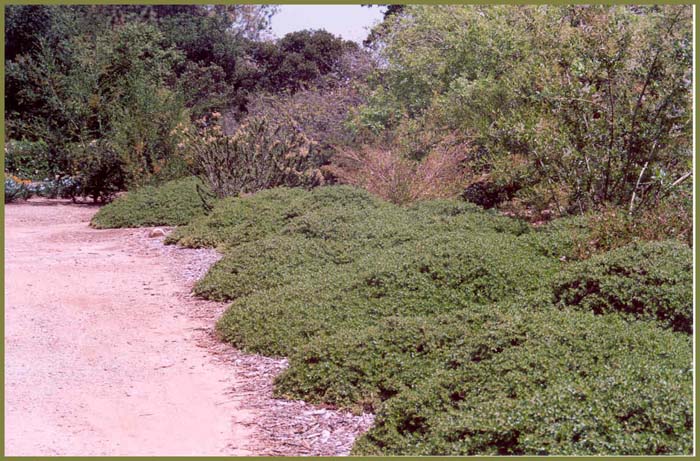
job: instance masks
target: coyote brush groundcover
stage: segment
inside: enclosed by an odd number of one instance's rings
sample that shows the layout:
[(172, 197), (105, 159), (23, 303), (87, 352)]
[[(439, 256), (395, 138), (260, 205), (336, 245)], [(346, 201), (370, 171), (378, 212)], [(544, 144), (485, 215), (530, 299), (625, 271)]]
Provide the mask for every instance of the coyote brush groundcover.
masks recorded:
[(355, 443), (354, 455), (539, 454), (689, 454), (692, 449), (692, 259), (691, 249), (678, 242), (637, 243), (581, 261), (568, 262), (574, 232), (585, 232), (585, 224), (577, 219), (562, 220), (539, 229), (460, 201), (428, 201), (404, 208), (384, 202), (361, 190), (341, 185), (308, 190), (277, 188), (246, 197), (219, 200), (209, 215), (201, 209), (191, 182), (182, 182), (147, 191), (149, 207), (137, 191), (105, 208), (94, 219), (100, 225), (185, 224), (168, 236), (168, 242), (190, 247), (217, 246), (225, 255), (194, 288), (199, 295), (232, 303), (217, 325), (223, 338), (242, 350), (290, 358), (290, 367), (276, 380), (277, 395), (377, 414), (375, 426)]

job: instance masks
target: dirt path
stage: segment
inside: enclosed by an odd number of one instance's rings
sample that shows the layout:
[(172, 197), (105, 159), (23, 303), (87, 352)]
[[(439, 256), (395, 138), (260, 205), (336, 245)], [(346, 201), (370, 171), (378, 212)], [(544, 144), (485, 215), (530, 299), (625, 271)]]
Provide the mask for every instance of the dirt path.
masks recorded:
[(5, 250), (6, 455), (200, 455), (247, 454), (254, 413), (229, 396), (238, 383), (228, 364), (216, 360), (196, 342), (199, 330), (211, 327), (188, 316), (187, 291), (172, 275), (162, 255), (141, 245), (144, 230), (92, 230), (86, 226), (96, 208), (43, 201), (6, 206)]
[(334, 456), (348, 454), (355, 438), (372, 424), (372, 415), (354, 415), (273, 397), (273, 378), (287, 366), (287, 360), (244, 354), (215, 339), (212, 328), (226, 305), (194, 299), (190, 294), (191, 286), (219, 256), (211, 250), (186, 250), (163, 245), (160, 238), (147, 238), (148, 229), (95, 230), (87, 226), (97, 208), (63, 201), (34, 200), (5, 206), (5, 455), (303, 455)]

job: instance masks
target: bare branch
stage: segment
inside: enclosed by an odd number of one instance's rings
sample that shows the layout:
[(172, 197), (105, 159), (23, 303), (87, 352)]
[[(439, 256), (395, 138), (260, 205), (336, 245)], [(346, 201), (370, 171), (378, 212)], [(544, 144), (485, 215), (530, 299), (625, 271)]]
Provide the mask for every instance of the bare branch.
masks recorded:
[(642, 178), (647, 167), (649, 162), (647, 161), (644, 165), (637, 180), (636, 184), (631, 197), (629, 209), (629, 213), (631, 214), (633, 210), (634, 203), (636, 196), (636, 192), (639, 187)]

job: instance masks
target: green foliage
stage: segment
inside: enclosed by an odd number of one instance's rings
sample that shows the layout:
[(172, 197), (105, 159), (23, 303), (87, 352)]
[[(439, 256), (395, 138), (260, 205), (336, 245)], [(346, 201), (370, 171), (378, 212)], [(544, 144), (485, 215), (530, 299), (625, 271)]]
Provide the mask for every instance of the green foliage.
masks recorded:
[[(505, 264), (506, 254), (516, 250), (511, 240), (502, 235), (494, 239), (471, 239), (447, 243), (434, 238), (427, 242), (435, 247), (434, 253), (424, 249), (416, 242), (405, 243), (393, 249), (369, 251), (354, 263), (307, 266), (299, 267), (275, 283), (264, 283), (273, 287), (235, 300), (217, 326), (223, 337), (239, 347), (256, 352), (274, 355), (289, 355), (314, 337), (324, 337), (341, 330), (360, 331), (388, 316), (435, 315), (472, 304), (495, 301), (511, 296), (521, 296), (539, 289), (553, 273), (555, 264), (543, 259), (525, 258), (508, 274)], [(503, 251), (491, 257), (483, 258), (484, 253), (495, 250), (500, 245)], [(406, 256), (416, 253), (411, 259)]]
[(184, 128), (180, 133), (183, 148), (192, 159), (195, 169), (210, 188), (216, 197), (221, 198), (282, 186), (315, 186), (324, 180), (316, 166), (311, 151), (311, 142), (291, 123), (274, 125), (264, 119), (252, 118), (241, 125), (233, 135), (225, 135), (219, 120), (221, 114), (216, 113), (210, 118), (205, 117), (197, 121), (197, 128), (191, 127)]
[(250, 196), (235, 198), (229, 198), (216, 202), (211, 213), (175, 230), (167, 239), (167, 243), (177, 243), (183, 246), (195, 248), (204, 247), (223, 247), (232, 248), (243, 243), (253, 242), (280, 232), (288, 219), (294, 218), (307, 210), (330, 207), (334, 202), (346, 206), (352, 204), (359, 208), (379, 206), (379, 201), (363, 191), (344, 186), (323, 188), (309, 192), (296, 188), (278, 188), (262, 191)]
[(170, 226), (182, 225), (205, 213), (205, 208), (197, 188), (203, 186), (197, 178), (186, 178), (180, 180), (168, 182), (158, 187), (148, 186), (132, 191), (101, 208), (92, 220), (91, 225), (96, 228), (115, 228), (165, 225)]
[(125, 182), (123, 160), (112, 144), (105, 140), (95, 140), (86, 145), (77, 143), (68, 146), (73, 170), (75, 174), (73, 178), (79, 185), (78, 190), (80, 195), (92, 198), (94, 202), (100, 201), (104, 203), (110, 201), (114, 194), (124, 188)]
[(183, 52), (186, 58), (185, 62), (177, 67), (177, 87), (193, 117), (197, 118), (213, 111), (229, 109), (237, 115), (244, 111), (249, 95), (261, 86), (259, 71), (252, 63), (250, 48), (255, 46), (262, 32), (269, 28), (270, 18), (278, 8), (273, 5), (198, 5), (158, 6), (152, 7), (158, 14), (157, 24), (168, 42)]
[(484, 229), (497, 233), (505, 233), (517, 236), (530, 233), (530, 226), (523, 222), (485, 211), (471, 204), (455, 200), (440, 200), (421, 202), (404, 209), (385, 202), (360, 189), (348, 186), (330, 186), (306, 191), (295, 188), (277, 188), (238, 198), (229, 198), (216, 202), (211, 213), (192, 222), (172, 233), (169, 242), (189, 247), (200, 247), (204, 246), (233, 248), (243, 243), (252, 242), (281, 232), (286, 234), (290, 232), (314, 238), (339, 241), (361, 240), (363, 245), (389, 238), (396, 242), (401, 243), (424, 232), (473, 231)]
[[(195, 173), (203, 175), (131, 191), (100, 210), (91, 222), (95, 228), (178, 225), (165, 241), (191, 247), (217, 247), (225, 255), (194, 288), (198, 295), (232, 303), (216, 326), (223, 339), (250, 352), (289, 357), (291, 365), (275, 382), (278, 395), (377, 414), (375, 426), (355, 443), (356, 455), (618, 455), (689, 454), (692, 450), (692, 250), (678, 242), (641, 243), (636, 240), (691, 239), (691, 9), (686, 6), (459, 6), (391, 5), (370, 38), (381, 66), (352, 44), (323, 31), (294, 32), (275, 42), (259, 40), (275, 7), (255, 5), (121, 5), (51, 7), (14, 5), (6, 9), (7, 169), (24, 178), (60, 177), (39, 184), (5, 175), (6, 202), (31, 196), (87, 196), (107, 202), (116, 191)], [(353, 187), (285, 188), (343, 178), (328, 167), (338, 147), (355, 150), (369, 143), (363, 176), (400, 193), (410, 189), (407, 178), (418, 175), (417, 197), (434, 197), (449, 184), (441, 171), (474, 174), (462, 198), (533, 220), (580, 214), (535, 227), (458, 200), (430, 200), (401, 208)]]
[[(376, 426), (355, 445), (354, 455), (407, 455), (541, 454), (684, 453), (691, 444), (692, 413), (690, 396), (692, 379), (689, 341), (640, 323), (631, 327), (618, 319), (596, 319), (592, 315), (563, 313), (529, 301), (502, 304), (477, 306), (435, 317), (393, 317), (361, 331), (340, 331), (331, 337), (313, 340), (291, 358), (291, 367), (277, 380), (279, 394), (341, 405), (358, 404), (362, 410), (378, 410)], [(643, 387), (641, 395), (631, 390)]]
[[(339, 287), (354, 295), (341, 302), (348, 316), (353, 309), (357, 318), (363, 310), (378, 309), (396, 310), (402, 299), (389, 296), (379, 301), (383, 291), (391, 293), (394, 283), (412, 284), (410, 291), (425, 285), (421, 303), (428, 307), (430, 295), (438, 299), (443, 286), (454, 284), (450, 289), (463, 291), (462, 298), (499, 298), (507, 288), (497, 283), (483, 290), (489, 278), (511, 277), (514, 281), (526, 267), (516, 264), (509, 275), (491, 271), (480, 253), (485, 245), (493, 245), (495, 254), (488, 261), (503, 265), (512, 252), (523, 249), (516, 236), (527, 231), (527, 227), (513, 220), (485, 213), (468, 204), (448, 201), (422, 204), (407, 210), (379, 201), (361, 190), (340, 186), (315, 189), (309, 192), (291, 189), (275, 189), (239, 199), (228, 199), (217, 203), (211, 214), (173, 232), (167, 241), (195, 247), (216, 246), (225, 250), (225, 255), (197, 285), (196, 293), (217, 299), (233, 300), (257, 293), (261, 296), (245, 300), (246, 311), (250, 310), (254, 316), (250, 321), (260, 323), (262, 312), (271, 309), (290, 311), (276, 314), (280, 320), (298, 318), (300, 327), (308, 329), (313, 325), (301, 325), (313, 309), (323, 310), (328, 296), (335, 297)], [(430, 242), (456, 254), (454, 262), (443, 261), (447, 256), (439, 253), (417, 257), (412, 253), (430, 246), (422, 241), (440, 232), (445, 236), (433, 238)], [(290, 298), (290, 305), (269, 306), (264, 290), (288, 287), (289, 291), (278, 295)], [(276, 353), (287, 352), (291, 347), (284, 341), (297, 342), (293, 327), (284, 334), (286, 340), (276, 339)], [(484, 231), (494, 234), (485, 239), (464, 239), (458, 232), (471, 230)], [(543, 259), (531, 269), (541, 274), (551, 270), (551, 262)], [(526, 291), (539, 283), (535, 278), (523, 283), (519, 289)], [(458, 282), (456, 272), (469, 265), (469, 275)], [(318, 279), (326, 280), (334, 289), (318, 287)], [(375, 306), (367, 298), (369, 289), (378, 300)], [(230, 316), (236, 322), (244, 317), (232, 312)], [(404, 282), (395, 281), (405, 271)], [(284, 327), (275, 321), (269, 328)], [(314, 325), (326, 314), (319, 313)], [(345, 277), (346, 272), (353, 273), (354, 277)], [(460, 297), (446, 291), (446, 296)], [(383, 268), (370, 272), (370, 267)]]
[[(47, 144), (49, 164), (40, 166), (53, 174), (76, 176), (75, 165), (85, 160), (71, 157), (93, 141), (108, 143), (120, 158), (119, 163), (107, 158), (98, 161), (120, 168), (121, 184), (105, 184), (105, 188), (136, 187), (182, 176), (185, 162), (177, 153), (177, 140), (172, 134), (175, 127), (214, 111), (230, 117), (232, 123), (239, 123), (253, 92), (261, 90), (276, 94), (300, 90), (311, 84), (326, 86), (347, 83), (351, 75), (368, 66), (369, 58), (354, 45), (324, 31), (294, 32), (275, 42), (258, 41), (276, 8), (268, 5), (190, 5), (156, 6), (106, 5), (57, 7), (13, 6), (8, 7), (7, 61), (7, 122), (9, 138)], [(247, 169), (267, 168), (246, 182), (266, 181), (271, 165), (282, 160), (272, 155), (263, 166), (258, 161), (267, 154), (262, 152)], [(305, 123), (316, 134), (342, 124), (347, 109), (343, 109), (328, 121)], [(265, 136), (268, 147), (281, 139), (273, 139), (280, 124), (271, 116), (266, 123), (275, 125)], [(286, 142), (295, 145), (296, 128), (302, 119), (293, 125), (285, 122)], [(329, 156), (333, 139), (324, 135), (324, 155)], [(321, 177), (311, 171), (310, 176), (291, 183), (314, 182)], [(291, 172), (281, 182), (273, 178), (272, 185), (290, 184), (290, 177), (299, 175)], [(298, 166), (295, 162), (282, 161), (281, 170)], [(251, 129), (249, 138), (257, 136), (257, 129)], [(313, 112), (330, 113), (315, 107)], [(335, 106), (349, 102), (342, 98)]]
[(589, 313), (556, 312), (549, 310), (531, 314), (521, 311), (508, 320), (498, 322), (499, 329), (482, 333), (483, 343), (464, 337), (465, 348), (459, 341), (454, 342), (453, 356), (437, 371), (427, 369), (411, 388), (391, 399), (378, 412), (374, 427), (356, 442), (353, 453), (359, 455), (477, 455), (596, 455), (687, 454), (692, 451), (692, 349), (689, 337), (666, 332), (645, 323), (630, 324), (615, 317), (596, 317)]
[(476, 190), (487, 202), (518, 201), (523, 208), (561, 215), (598, 207), (607, 203), (636, 208), (652, 207), (656, 199), (675, 187), (675, 181), (691, 170), (691, 10), (686, 6), (635, 7), (621, 6), (442, 6), (411, 5), (384, 20), (378, 48), (387, 64), (373, 81), (374, 91), (365, 106), (359, 109), (355, 123), (376, 131), (396, 129), (406, 118), (419, 121), (418, 130), (457, 130), (479, 148), (469, 165), (476, 171), (475, 183), (493, 185), (495, 190)]
[(47, 144), (42, 141), (35, 142), (10, 140), (5, 145), (5, 170), (12, 174), (23, 178), (40, 179), (52, 177), (59, 172), (54, 169), (55, 163), (51, 157), (51, 153)]
[[(122, 184), (109, 184), (108, 188), (143, 185), (161, 180), (174, 172), (175, 143), (170, 131), (186, 118), (185, 105), (195, 110), (211, 106), (210, 96), (217, 91), (212, 85), (205, 93), (184, 90), (189, 68), (213, 69), (213, 75), (205, 75), (199, 86), (209, 86), (213, 78), (240, 88), (247, 73), (241, 66), (247, 42), (267, 26), (274, 7), (254, 5), (184, 6), (120, 6), (76, 6), (56, 7), (10, 6), (8, 12), (7, 88), (9, 92), (7, 126), (11, 138), (42, 142), (50, 147), (48, 171), (70, 175), (77, 174), (72, 169), (79, 161), (70, 157), (76, 150), (74, 145), (86, 145), (95, 140), (108, 143), (120, 157), (119, 163), (107, 158), (98, 161), (121, 169)], [(227, 95), (232, 91), (220, 88), (222, 94)], [(190, 58), (189, 66), (183, 62)]]
[(661, 242), (635, 243), (604, 254), (596, 255), (587, 260), (573, 264), (557, 278), (554, 284), (554, 300), (562, 306), (602, 314), (616, 312), (625, 314), (633, 318), (655, 320), (662, 326), (686, 333), (693, 333), (692, 271), (692, 251), (680, 242), (668, 241)]
[[(172, 156), (174, 147), (170, 138), (170, 132), (181, 118), (182, 106), (177, 97), (165, 88), (165, 83), (181, 56), (178, 51), (165, 46), (162, 35), (155, 27), (135, 21), (94, 35), (73, 33), (56, 46), (43, 37), (37, 38), (36, 51), (26, 56), (20, 56), (8, 65), (8, 80), (18, 87), (9, 111), (18, 110), (18, 115), (9, 117), (10, 131), (51, 146), (48, 169), (75, 176), (82, 175), (81, 181), (89, 196), (103, 196), (102, 191), (87, 189), (104, 188), (106, 195), (129, 184), (143, 184)], [(111, 146), (98, 152), (87, 146), (94, 141), (101, 146)], [(55, 9), (56, 15), (68, 16), (76, 11)], [(93, 175), (99, 170), (105, 171), (100, 179)], [(95, 158), (103, 153), (105, 158)]]
[(521, 238), (528, 243), (536, 253), (565, 260), (574, 260), (581, 259), (582, 253), (581, 247), (588, 244), (588, 239), (590, 234), (589, 223), (585, 217), (576, 216), (556, 219), (542, 226), (536, 228), (531, 232)]
[[(692, 346), (688, 336), (660, 328), (655, 322), (631, 321), (616, 311), (601, 315), (566, 303), (552, 294), (567, 281), (603, 274), (612, 263), (601, 264), (597, 258), (569, 265), (562, 276), (556, 276), (566, 264), (559, 259), (575, 249), (574, 231), (585, 232), (585, 219), (561, 219), (538, 229), (460, 201), (427, 201), (404, 209), (384, 202), (360, 190), (344, 186), (305, 190), (280, 188), (218, 202), (211, 213), (174, 232), (168, 240), (189, 246), (218, 246), (225, 255), (194, 289), (200, 296), (233, 302), (216, 326), (223, 339), (250, 352), (289, 357), (290, 366), (276, 381), (277, 395), (378, 414), (375, 427), (355, 444), (355, 454), (598, 454), (687, 453), (692, 442)], [(665, 306), (681, 305), (691, 294), (691, 268), (683, 260), (690, 252), (680, 243), (667, 252), (656, 250), (630, 256), (606, 255), (619, 267), (637, 267), (632, 275), (604, 275), (627, 295)]]
[(511, 337), (503, 333), (512, 330), (512, 314), (527, 309), (537, 309), (536, 295), (514, 307), (507, 303), (489, 304), (471, 304), (466, 308), (459, 308), (444, 314), (411, 316), (401, 315), (386, 317), (362, 330), (339, 330), (330, 335), (311, 340), (290, 356), (291, 367), (277, 378), (277, 390), (280, 395), (298, 397), (363, 411), (377, 411), (383, 402), (405, 392), (436, 371), (449, 365), (456, 354), (472, 354), (475, 359), (494, 354), (493, 350), (510, 345)]
[(31, 51), (32, 47), (36, 45), (36, 39), (37, 35), (46, 35), (51, 27), (52, 19), (52, 8), (45, 5), (16, 5), (6, 8), (5, 25), (5, 55), (7, 59), (12, 60), (17, 56)]
[(206, 66), (200, 63), (186, 61), (184, 70), (180, 72), (177, 91), (184, 99), (186, 105), (190, 110), (193, 116), (199, 117), (204, 116), (210, 112), (225, 107), (232, 101), (240, 98), (240, 94), (227, 85), (226, 74), (221, 66), (217, 64), (213, 64)]
[(296, 91), (326, 75), (336, 70), (344, 52), (358, 47), (352, 42), (345, 41), (323, 30), (305, 30), (288, 33), (277, 42), (266, 42), (256, 43), (252, 49), (252, 57), (261, 67), (259, 74), (263, 88), (269, 91), (279, 91), (283, 90)]
[(97, 91), (98, 97), (93, 101), (98, 111), (103, 112), (101, 123), (110, 127), (109, 137), (122, 158), (126, 181), (133, 186), (143, 184), (174, 155), (175, 144), (170, 133), (183, 118), (183, 107), (179, 97), (164, 87), (165, 79), (170, 76), (173, 68), (183, 58), (175, 49), (163, 47), (164, 37), (155, 27), (138, 24), (127, 24), (111, 37), (106, 37), (112, 42), (102, 50), (98, 47), (98, 53), (104, 53), (98, 60), (104, 59), (103, 72), (97, 76), (98, 86)]

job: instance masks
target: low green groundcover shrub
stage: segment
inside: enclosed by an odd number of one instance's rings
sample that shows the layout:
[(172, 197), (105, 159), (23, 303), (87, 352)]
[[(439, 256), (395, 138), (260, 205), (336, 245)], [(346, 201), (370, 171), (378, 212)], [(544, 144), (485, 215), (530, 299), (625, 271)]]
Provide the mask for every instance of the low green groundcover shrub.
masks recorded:
[(576, 216), (557, 219), (537, 228), (530, 232), (522, 236), (522, 240), (528, 243), (535, 252), (547, 256), (571, 260), (580, 258), (579, 245), (586, 244), (588, 233), (587, 219), (584, 217)]
[(508, 302), (480, 305), (474, 304), (462, 309), (439, 315), (399, 316), (387, 317), (360, 331), (342, 329), (332, 334), (312, 339), (290, 356), (290, 367), (277, 378), (277, 391), (279, 395), (296, 398), (302, 397), (317, 403), (328, 403), (358, 411), (377, 411), (383, 402), (409, 389), (439, 369), (453, 367), (462, 356), (474, 361), (483, 360), (507, 347), (521, 343), (525, 338), (528, 326), (526, 312), (552, 306), (545, 300), (538, 300), (536, 296), (530, 296), (518, 303)]
[[(688, 335), (662, 327), (687, 322), (690, 268), (686, 261), (688, 250), (666, 243), (638, 251), (603, 254), (582, 262), (568, 262), (586, 229), (581, 219), (562, 220), (539, 229), (459, 201), (430, 201), (403, 208), (382, 201), (362, 191), (344, 185), (306, 190), (281, 188), (217, 202), (211, 213), (199, 216), (170, 235), (167, 242), (193, 247), (218, 247), (225, 255), (194, 288), (198, 295), (233, 302), (216, 325), (221, 338), (247, 351), (290, 358), (290, 366), (276, 381), (276, 394), (348, 409), (377, 413), (376, 426), (356, 443), (355, 453), (375, 455), (410, 454), (689, 454), (692, 444), (692, 345)], [(612, 305), (639, 298), (649, 302), (648, 315), (630, 316), (620, 309), (596, 309), (597, 297)], [(600, 292), (586, 292), (579, 300), (578, 288), (568, 282), (601, 279)], [(659, 314), (666, 308), (675, 315)]]
[(364, 236), (364, 241), (380, 241), (385, 234), (399, 231), (403, 235), (409, 232), (416, 234), (423, 230), (433, 233), (443, 230), (485, 230), (516, 235), (526, 234), (530, 230), (528, 225), (520, 221), (484, 211), (466, 202), (442, 200), (420, 203), (407, 209), (400, 208), (383, 201), (360, 189), (347, 186), (317, 187), (310, 191), (294, 188), (278, 188), (262, 191), (253, 195), (237, 198), (228, 198), (217, 202), (212, 213), (178, 229), (169, 236), (168, 243), (176, 243), (188, 247), (212, 247), (221, 246), (232, 247), (281, 232), (302, 234), (306, 236), (340, 240)]
[(426, 373), (413, 386), (387, 402), (378, 412), (374, 427), (356, 442), (354, 455), (394, 455), (410, 453), (416, 455), (518, 455), (687, 454), (692, 451), (693, 436), (692, 377), (692, 350), (690, 337), (662, 330), (650, 323), (630, 324), (615, 316), (597, 317), (590, 313), (544, 311), (527, 316), (504, 336), (514, 338), (513, 345), (496, 345), (486, 356), (474, 355), (472, 347), (456, 348), (456, 357), (437, 370)]
[(294, 197), (304, 194), (301, 189), (291, 189), (279, 188), (259, 192), (255, 195), (242, 198), (228, 198), (218, 201), (211, 213), (191, 222), (186, 226), (177, 229), (167, 237), (166, 243), (177, 243), (183, 246), (193, 248), (227, 246), (233, 246), (250, 241), (254, 241), (271, 234), (278, 232), (281, 227), (287, 212), (294, 213), (286, 204), (294, 201)]
[(165, 225), (170, 226), (185, 225), (194, 218), (205, 213), (204, 203), (196, 187), (203, 187), (200, 180), (196, 178), (186, 178), (165, 183), (159, 187), (148, 186), (132, 191), (101, 208), (92, 219), (91, 226), (98, 228), (115, 228)]
[(311, 338), (332, 334), (340, 329), (361, 330), (388, 316), (436, 315), (475, 304), (496, 302), (507, 298), (524, 296), (546, 287), (558, 266), (557, 261), (527, 254), (514, 237), (501, 234), (481, 235), (462, 235), (455, 233), (405, 243), (392, 248), (372, 251), (347, 265), (327, 264), (321, 269), (306, 266), (299, 268), (270, 288), (252, 292), (249, 296), (236, 299), (219, 322), (219, 330), (224, 338), (239, 347), (259, 353), (284, 356), (294, 352)]
[(196, 293), (215, 299), (235, 301), (219, 323), (219, 330), (226, 339), (245, 349), (273, 355), (288, 355), (308, 338), (343, 327), (360, 329), (386, 316), (437, 313), (458, 309), (468, 304), (492, 302), (508, 296), (519, 296), (544, 288), (561, 263), (557, 260), (535, 254), (518, 237), (530, 229), (517, 221), (482, 212), (470, 204), (442, 202), (421, 205), (407, 210), (378, 200), (363, 191), (347, 187), (327, 187), (308, 192), (280, 189), (263, 192), (250, 197), (224, 200), (210, 214), (173, 233), (169, 240), (190, 246), (220, 246), (224, 251), (224, 258), (197, 284)]
[(200, 295), (219, 300), (231, 300), (253, 292), (287, 283), (287, 278), (300, 274), (334, 269), (326, 266), (341, 266), (355, 262), (360, 257), (386, 250), (411, 241), (415, 242), (443, 232), (456, 231), (488, 231), (493, 234), (518, 235), (529, 232), (528, 226), (517, 221), (481, 211), (472, 205), (456, 201), (427, 202), (406, 210), (378, 200), (365, 192), (357, 189), (343, 186), (320, 188), (310, 192), (280, 188), (262, 192), (246, 198), (226, 199), (218, 203), (211, 214), (175, 231), (168, 237), (167, 242), (190, 247), (214, 246), (225, 248), (225, 255), (196, 286), (196, 292)]
[(553, 289), (555, 300), (563, 306), (592, 311), (597, 314), (619, 312), (635, 318), (656, 320), (663, 326), (682, 332), (692, 333), (693, 321), (692, 277), (692, 250), (685, 244), (674, 241), (635, 243), (573, 264), (557, 278)]

